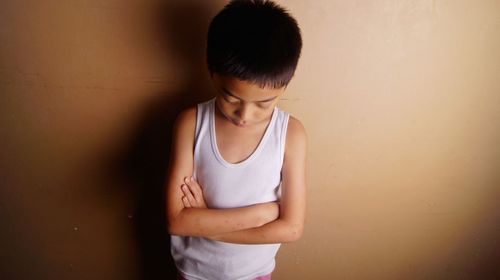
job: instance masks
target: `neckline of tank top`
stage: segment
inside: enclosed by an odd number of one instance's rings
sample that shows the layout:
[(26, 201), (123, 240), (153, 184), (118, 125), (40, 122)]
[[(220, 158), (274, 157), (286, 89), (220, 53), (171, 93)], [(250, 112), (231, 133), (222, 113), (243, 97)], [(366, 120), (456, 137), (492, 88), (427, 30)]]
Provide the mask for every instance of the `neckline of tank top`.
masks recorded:
[(215, 97), (210, 103), (210, 137), (213, 150), (216, 157), (220, 163), (226, 167), (232, 167), (232, 168), (245, 166), (252, 162), (258, 155), (267, 141), (272, 130), (273, 130), (276, 120), (278, 112), (278, 108), (276, 105), (272, 114), (271, 119), (265, 130), (264, 134), (252, 154), (242, 161), (235, 163), (231, 163), (225, 160), (220, 153), (218, 148), (216, 135), (215, 128)]

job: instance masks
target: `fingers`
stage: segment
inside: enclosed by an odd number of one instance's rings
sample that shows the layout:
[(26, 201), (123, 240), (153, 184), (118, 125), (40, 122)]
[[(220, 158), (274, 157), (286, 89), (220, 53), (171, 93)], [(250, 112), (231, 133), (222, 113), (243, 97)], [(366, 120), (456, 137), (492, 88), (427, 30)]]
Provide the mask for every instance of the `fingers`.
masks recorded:
[(182, 185), (187, 187), (187, 189), (182, 191), (184, 192), (184, 193), (192, 208), (193, 207), (208, 208), (205, 202), (205, 198), (203, 196), (203, 190), (200, 184), (192, 177), (185, 177), (184, 180), (185, 184)]
[(190, 177), (186, 177), (184, 181), (188, 186), (192, 193), (195, 198), (198, 199), (202, 196), (202, 192), (201, 188), (197, 182), (191, 178)]
[(182, 190), (184, 194), (183, 199), (183, 203), (186, 205), (184, 206), (189, 205), (188, 207), (196, 207), (197, 205), (197, 203), (193, 195), (187, 185), (183, 184), (181, 187)]
[(183, 204), (185, 208), (190, 208), (192, 207), (189, 202), (189, 201), (186, 196), (183, 196), (182, 199)]

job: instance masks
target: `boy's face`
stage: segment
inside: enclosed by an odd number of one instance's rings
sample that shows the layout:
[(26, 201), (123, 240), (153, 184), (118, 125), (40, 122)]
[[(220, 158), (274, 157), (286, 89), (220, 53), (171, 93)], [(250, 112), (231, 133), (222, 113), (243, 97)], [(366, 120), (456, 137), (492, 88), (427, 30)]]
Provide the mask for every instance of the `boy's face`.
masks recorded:
[(255, 84), (232, 77), (213, 74), (212, 79), (217, 92), (216, 99), (216, 103), (219, 109), (226, 119), (238, 127), (248, 127), (262, 122), (268, 120), (281, 96), (285, 92), (285, 87), (278, 89), (266, 88), (262, 88)]

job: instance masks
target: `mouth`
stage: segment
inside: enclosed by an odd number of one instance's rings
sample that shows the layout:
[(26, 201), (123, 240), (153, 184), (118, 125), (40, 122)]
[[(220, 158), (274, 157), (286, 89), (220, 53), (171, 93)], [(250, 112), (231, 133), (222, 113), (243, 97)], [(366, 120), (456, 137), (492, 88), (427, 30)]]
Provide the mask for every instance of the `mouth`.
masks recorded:
[(247, 123), (245, 123), (239, 122), (233, 119), (231, 119), (232, 122), (239, 127), (243, 127), (247, 126)]

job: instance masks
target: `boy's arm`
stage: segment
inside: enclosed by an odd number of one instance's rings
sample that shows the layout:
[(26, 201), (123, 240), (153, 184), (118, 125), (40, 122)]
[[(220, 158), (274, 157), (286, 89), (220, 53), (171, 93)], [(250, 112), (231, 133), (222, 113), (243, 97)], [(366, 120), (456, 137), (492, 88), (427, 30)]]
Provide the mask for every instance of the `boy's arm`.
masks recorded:
[(167, 220), (168, 230), (170, 234), (188, 236), (204, 236), (213, 235), (257, 227), (276, 219), (278, 214), (278, 207), (276, 203), (265, 203), (246, 207), (227, 209), (185, 208), (182, 201), (183, 193), (181, 189), (184, 178), (192, 175), (193, 171), (193, 156), (194, 138), (196, 122), (196, 106), (181, 112), (174, 123), (171, 153), (165, 186), (166, 188)]
[(211, 236), (207, 237), (214, 240), (232, 243), (249, 244), (282, 243), (294, 241), (299, 239), (303, 232), (305, 216), (306, 202), (306, 160), (307, 138), (304, 127), (297, 119), (290, 117), (286, 140), (285, 155), (282, 173), (282, 193), (280, 205), (280, 215), (278, 219), (259, 227)]

